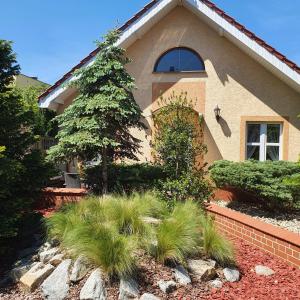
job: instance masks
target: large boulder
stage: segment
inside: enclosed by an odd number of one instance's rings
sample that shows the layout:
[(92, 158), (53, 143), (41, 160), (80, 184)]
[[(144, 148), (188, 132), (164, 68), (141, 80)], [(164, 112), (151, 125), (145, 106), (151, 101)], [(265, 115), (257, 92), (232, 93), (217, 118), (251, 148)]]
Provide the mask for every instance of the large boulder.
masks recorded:
[(215, 261), (209, 260), (208, 261), (198, 259), (200, 260), (188, 260), (188, 267), (195, 277), (200, 280), (207, 281), (214, 279), (216, 276), (217, 275), (215, 267), (216, 264)]
[(191, 283), (191, 279), (187, 271), (182, 265), (177, 265), (174, 271), (175, 275), (175, 278), (179, 284), (184, 285), (190, 284)]
[(176, 290), (176, 283), (173, 281), (168, 281), (160, 280), (158, 283), (158, 285), (161, 291), (168, 294), (169, 293), (174, 292), (172, 291)]
[(89, 270), (89, 263), (87, 259), (83, 256), (79, 256), (76, 260), (72, 269), (72, 271), (70, 276), (70, 280), (73, 282), (77, 282), (84, 278), (87, 273)]
[(97, 270), (93, 271), (89, 277), (81, 290), (80, 295), (80, 300), (105, 300), (106, 298), (106, 292), (105, 288), (104, 281), (102, 278), (102, 274), (100, 269), (95, 269)]
[(25, 289), (30, 292), (34, 291), (49, 275), (53, 272), (54, 268), (51, 264), (44, 265), (43, 263), (39, 262), (38, 262), (26, 273), (21, 277), (20, 281)]
[(119, 300), (124, 300), (137, 299), (139, 295), (139, 291), (137, 282), (132, 278), (126, 278), (128, 279), (122, 278), (120, 283), (119, 292)]
[(273, 270), (268, 267), (260, 265), (256, 265), (258, 266), (255, 266), (255, 271), (257, 275), (264, 276), (270, 276), (274, 274), (275, 274), (274, 270)]
[(53, 257), (59, 253), (60, 249), (56, 247), (57, 248), (52, 248), (48, 250), (46, 250), (42, 252), (39, 254), (40, 260), (41, 262), (46, 263), (52, 259)]
[(240, 278), (240, 274), (238, 270), (237, 269), (225, 268), (224, 267), (223, 272), (224, 276), (227, 281), (231, 282), (235, 282), (239, 281)]
[(72, 260), (70, 259), (66, 259), (59, 265), (49, 277), (45, 280), (41, 286), (44, 297), (49, 300), (61, 300), (65, 299), (68, 293), (69, 289), (69, 271), (71, 266)]

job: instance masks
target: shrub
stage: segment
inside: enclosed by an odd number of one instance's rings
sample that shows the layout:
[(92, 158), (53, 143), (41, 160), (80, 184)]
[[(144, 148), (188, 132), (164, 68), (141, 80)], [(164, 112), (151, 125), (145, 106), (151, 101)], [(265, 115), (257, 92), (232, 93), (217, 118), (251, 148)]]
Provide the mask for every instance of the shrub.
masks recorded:
[(267, 162), (249, 161), (241, 162), (217, 161), (210, 167), (211, 177), (219, 188), (228, 186), (237, 188), (250, 194), (258, 200), (264, 205), (268, 207), (279, 207), (292, 208), (300, 206), (300, 198), (296, 188), (287, 184), (285, 179), (296, 174), (300, 173), (300, 166), (296, 163), (280, 161), (276, 162), (266, 161)]
[(216, 229), (212, 217), (208, 216), (201, 215), (200, 219), (201, 225), (202, 241), (202, 245), (204, 254), (214, 259), (223, 265), (230, 264), (234, 262), (234, 256), (233, 245), (219, 233), (218, 233)]
[(170, 178), (164, 181), (161, 181), (159, 187), (159, 193), (162, 198), (167, 201), (169, 207), (171, 207), (178, 201), (194, 200), (201, 204), (206, 200), (208, 200), (212, 194), (212, 187), (210, 183), (201, 176), (199, 178), (196, 174), (190, 173), (181, 175), (179, 178)]
[[(161, 167), (145, 163), (139, 164), (126, 164), (112, 164), (108, 169), (108, 189), (110, 193), (125, 193), (129, 194), (135, 191), (138, 192), (143, 192), (154, 188), (158, 180), (165, 178), (165, 175)], [(84, 180), (88, 186), (88, 187), (92, 189), (94, 193), (99, 194), (102, 189), (102, 179), (98, 177), (101, 172), (101, 166), (94, 166), (90, 167), (86, 167), (84, 174)]]

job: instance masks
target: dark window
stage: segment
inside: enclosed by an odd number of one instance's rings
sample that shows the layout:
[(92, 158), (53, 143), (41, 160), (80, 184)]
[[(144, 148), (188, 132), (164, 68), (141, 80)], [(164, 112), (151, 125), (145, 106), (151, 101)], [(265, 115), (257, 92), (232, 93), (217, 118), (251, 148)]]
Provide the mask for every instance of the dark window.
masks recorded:
[(204, 62), (197, 53), (189, 49), (185, 48), (177, 48), (170, 50), (161, 56), (158, 60), (154, 68), (154, 72), (179, 72), (200, 71), (204, 71), (205, 69)]

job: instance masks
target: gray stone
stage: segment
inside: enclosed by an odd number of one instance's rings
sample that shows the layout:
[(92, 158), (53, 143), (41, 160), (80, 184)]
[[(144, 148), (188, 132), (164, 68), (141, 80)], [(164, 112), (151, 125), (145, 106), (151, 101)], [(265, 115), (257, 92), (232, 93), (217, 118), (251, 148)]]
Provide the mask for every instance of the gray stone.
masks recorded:
[(88, 261), (85, 257), (81, 256), (79, 256), (76, 260), (72, 269), (70, 280), (73, 282), (77, 282), (81, 280), (87, 273), (89, 269), (89, 265)]
[(165, 293), (170, 293), (174, 291), (175, 289), (176, 291), (176, 283), (173, 281), (168, 281), (160, 280), (158, 283), (159, 288)]
[(239, 281), (240, 277), (240, 274), (238, 270), (237, 269), (225, 268), (224, 270), (223, 268), (223, 273), (226, 280), (230, 282), (234, 282)]
[(125, 300), (134, 299), (138, 298), (139, 294), (138, 285), (136, 281), (132, 278), (127, 278), (129, 279), (122, 278), (120, 283), (119, 292), (119, 300)]
[(201, 260), (188, 260), (188, 267), (193, 274), (194, 274), (196, 278), (200, 280), (207, 281), (215, 278), (217, 274), (216, 273), (215, 266), (215, 262), (210, 260), (209, 261)]
[(53, 272), (54, 268), (53, 266), (49, 264), (45, 265), (43, 263), (39, 262), (38, 262), (26, 273), (21, 277), (20, 281), (25, 289), (30, 292), (34, 291), (49, 275)]
[(161, 299), (157, 297), (152, 294), (146, 293), (142, 295), (139, 300), (159, 300)]
[(44, 263), (46, 263), (54, 257), (55, 255), (59, 253), (59, 248), (51, 248), (51, 249), (41, 252), (39, 256), (40, 256), (40, 261)]
[(275, 274), (274, 270), (273, 270), (268, 267), (260, 265), (256, 265), (258, 266), (255, 266), (255, 271), (257, 275), (264, 276), (270, 276), (274, 274)]
[(32, 267), (32, 263), (31, 261), (26, 259), (27, 260), (23, 260), (19, 261), (16, 263), (14, 268), (9, 272), (9, 276), (11, 279), (13, 283), (14, 283), (18, 282), (23, 275)]
[(181, 265), (177, 265), (175, 269), (175, 278), (179, 284), (184, 285), (186, 285), (191, 283), (191, 279), (188, 273), (185, 268)]
[(106, 298), (106, 293), (103, 279), (102, 278), (102, 274), (100, 269), (95, 269), (97, 270), (93, 271), (89, 277), (81, 290), (80, 295), (80, 300), (105, 300)]
[(223, 284), (221, 280), (220, 279), (216, 279), (214, 280), (209, 282), (209, 283), (212, 288), (218, 289), (222, 288)]
[(159, 219), (151, 217), (144, 217), (142, 218), (143, 222), (144, 222), (151, 225), (159, 225), (162, 221)]
[(39, 250), (39, 254), (43, 252), (51, 249), (52, 247), (50, 243), (48, 242), (44, 242), (46, 243), (42, 244)]
[(50, 259), (49, 263), (55, 267), (59, 265), (63, 260), (64, 256), (64, 254), (57, 254), (52, 258)]
[(45, 298), (45, 299), (52, 300), (61, 300), (65, 299), (68, 293), (69, 289), (69, 270), (71, 266), (72, 260), (70, 259), (66, 259), (59, 265), (49, 277), (45, 280), (41, 286), (42, 291)]

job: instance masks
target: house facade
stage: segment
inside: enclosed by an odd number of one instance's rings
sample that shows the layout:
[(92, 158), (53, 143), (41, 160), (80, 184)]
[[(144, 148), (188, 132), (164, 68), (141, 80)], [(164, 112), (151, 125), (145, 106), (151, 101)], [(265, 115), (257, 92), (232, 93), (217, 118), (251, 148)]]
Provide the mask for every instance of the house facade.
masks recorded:
[[(221, 159), (240, 161), (250, 158), (261, 160), (285, 160), (296, 161), (300, 152), (300, 120), (296, 117), (300, 112), (300, 68), (207, 0), (157, 0), (151, 2), (121, 28), (122, 35), (118, 44), (126, 49), (127, 55), (133, 60), (128, 66), (128, 71), (136, 80), (135, 99), (142, 109), (145, 123), (149, 129), (143, 131), (133, 130), (134, 135), (142, 141), (141, 148), (140, 161), (151, 161), (151, 144), (153, 123), (151, 114), (159, 108), (158, 101), (161, 95), (166, 97), (172, 93), (179, 94), (186, 91), (188, 98), (195, 102), (195, 111), (204, 118), (204, 142), (209, 150), (205, 158), (208, 163)], [(38, 98), (40, 106), (53, 109), (60, 113), (72, 102), (76, 95), (76, 90), (66, 87), (66, 83), (76, 79), (72, 74), (75, 69), (92, 64), (98, 50), (96, 49)], [(216, 118), (217, 107), (221, 110)]]

